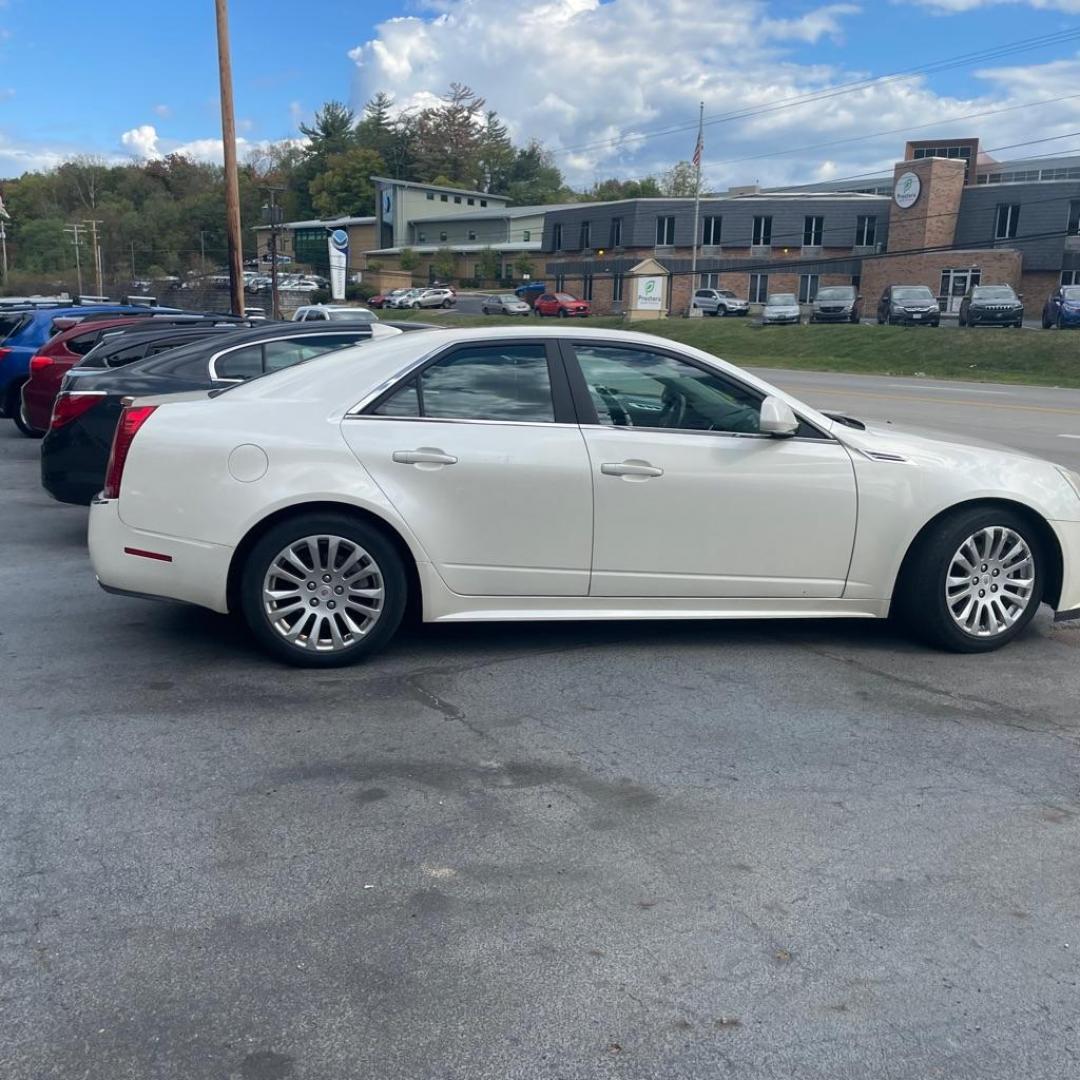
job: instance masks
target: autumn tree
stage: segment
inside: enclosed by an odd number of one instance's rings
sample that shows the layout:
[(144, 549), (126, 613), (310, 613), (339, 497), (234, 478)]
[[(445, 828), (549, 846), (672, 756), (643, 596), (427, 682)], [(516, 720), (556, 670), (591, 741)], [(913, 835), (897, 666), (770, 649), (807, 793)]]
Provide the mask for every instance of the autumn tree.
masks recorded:
[(375, 209), (375, 188), (370, 176), (382, 174), (384, 162), (377, 152), (368, 148), (355, 147), (327, 158), (322, 172), (311, 181), (309, 188), (313, 207), (321, 218), (372, 215)]

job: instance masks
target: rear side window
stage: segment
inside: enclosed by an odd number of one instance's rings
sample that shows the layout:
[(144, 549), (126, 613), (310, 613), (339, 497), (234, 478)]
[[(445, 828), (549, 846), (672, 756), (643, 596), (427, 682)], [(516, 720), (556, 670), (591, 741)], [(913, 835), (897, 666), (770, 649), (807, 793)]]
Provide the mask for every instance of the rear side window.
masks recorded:
[(467, 348), (457, 351), (426, 368), (418, 378), (411, 379), (373, 410), (377, 416), (420, 416), (425, 418), (530, 422), (554, 422), (554, 408), (545, 346), (537, 344)]
[(217, 379), (250, 379), (263, 373), (263, 345), (255, 344), (228, 352), (218, 357), (214, 364)]
[(336, 334), (327, 334), (309, 335), (293, 340), (267, 342), (265, 346), (265, 371), (272, 372), (311, 359), (328, 351), (356, 344), (358, 340), (367, 340), (367, 334), (361, 339), (358, 335)]
[(19, 329), (25, 320), (25, 314), (0, 314), (0, 342), (4, 341), (18, 329)]
[(82, 356), (90, 352), (101, 339), (101, 331), (91, 333), (83, 334), (68, 340), (67, 347), (72, 353)]

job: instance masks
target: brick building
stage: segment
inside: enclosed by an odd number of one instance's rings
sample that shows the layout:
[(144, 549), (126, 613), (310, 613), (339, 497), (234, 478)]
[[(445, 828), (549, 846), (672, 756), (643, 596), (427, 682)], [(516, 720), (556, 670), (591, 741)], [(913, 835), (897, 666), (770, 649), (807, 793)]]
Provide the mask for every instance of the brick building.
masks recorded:
[(738, 189), (700, 200), (696, 282), (692, 281), (693, 199), (639, 199), (553, 208), (544, 216), (543, 245), (548, 282), (591, 301), (598, 312), (621, 310), (630, 268), (645, 257), (655, 257), (672, 275), (668, 309), (674, 313), (686, 311), (693, 287), (719, 286), (759, 304), (771, 293), (794, 293), (805, 303), (824, 285), (855, 284), (864, 297), (864, 313), (871, 313), (884, 288), (891, 284), (925, 284), (937, 295), (943, 311), (954, 313), (969, 286), (980, 283), (1010, 283), (1035, 308), (1057, 283), (1080, 283), (1080, 158), (1002, 164), (980, 153), (977, 138), (910, 142), (891, 176), (778, 190)]

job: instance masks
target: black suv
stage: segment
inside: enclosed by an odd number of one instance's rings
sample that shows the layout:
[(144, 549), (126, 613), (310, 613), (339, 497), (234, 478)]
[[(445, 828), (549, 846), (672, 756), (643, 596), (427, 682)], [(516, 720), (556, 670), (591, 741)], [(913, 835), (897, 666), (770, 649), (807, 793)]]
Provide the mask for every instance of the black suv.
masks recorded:
[(921, 325), (940, 326), (941, 312), (936, 298), (928, 287), (915, 285), (892, 285), (886, 287), (878, 304), (877, 313), (877, 323), (895, 325)]
[(979, 285), (972, 287), (962, 299), (959, 311), (959, 325), (973, 327), (981, 325), (1000, 325), (1022, 328), (1024, 310), (1021, 297), (1008, 285)]

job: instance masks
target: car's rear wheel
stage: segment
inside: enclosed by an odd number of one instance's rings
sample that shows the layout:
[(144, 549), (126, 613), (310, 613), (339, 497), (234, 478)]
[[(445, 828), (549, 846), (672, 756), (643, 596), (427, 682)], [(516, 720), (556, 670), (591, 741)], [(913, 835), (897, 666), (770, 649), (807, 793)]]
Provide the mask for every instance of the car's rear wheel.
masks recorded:
[(447, 309), (451, 307), (453, 303), (450, 299), (446, 299), (441, 306), (445, 309)]
[(402, 560), (393, 544), (376, 528), (343, 514), (304, 514), (273, 527), (255, 544), (244, 566), (241, 579), (241, 600), (245, 619), (260, 645), (275, 657), (299, 666), (332, 667), (353, 663), (383, 648), (397, 629), (406, 605), (407, 579)]
[(35, 427), (31, 423), (27, 415), (25, 405), (19, 396), (18, 406), (13, 415), (14, 422), (21, 433), (28, 438), (39, 439), (43, 438), (46, 432)]
[(1044, 555), (1038, 531), (1022, 516), (1008, 509), (976, 508), (947, 515), (922, 537), (909, 555), (897, 586), (896, 611), (919, 636), (936, 646), (955, 652), (987, 652), (1001, 647), (1019, 635), (1034, 616), (1042, 599), (1044, 584)]

